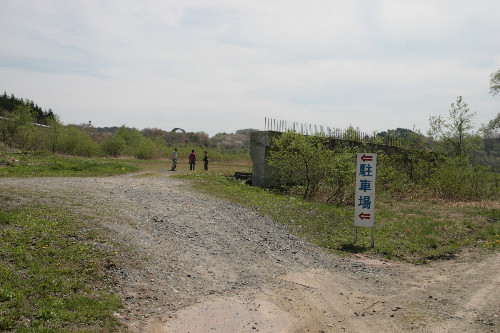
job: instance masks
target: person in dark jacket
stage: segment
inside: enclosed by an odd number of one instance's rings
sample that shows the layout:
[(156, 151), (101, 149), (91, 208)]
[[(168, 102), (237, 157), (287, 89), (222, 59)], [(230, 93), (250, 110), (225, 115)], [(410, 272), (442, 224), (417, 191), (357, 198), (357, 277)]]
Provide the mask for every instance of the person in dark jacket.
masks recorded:
[(204, 153), (204, 159), (203, 157), (204, 165), (204, 170), (208, 171), (206, 170), (208, 170), (208, 165), (209, 161), (208, 157), (208, 153), (206, 150)]

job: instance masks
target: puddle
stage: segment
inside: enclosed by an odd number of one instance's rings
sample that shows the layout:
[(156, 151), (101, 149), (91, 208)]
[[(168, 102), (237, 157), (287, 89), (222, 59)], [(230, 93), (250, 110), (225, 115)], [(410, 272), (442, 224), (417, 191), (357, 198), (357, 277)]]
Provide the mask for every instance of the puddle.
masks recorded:
[(220, 333), (239, 332), (247, 332), (272, 333), (283, 332), (292, 325), (294, 318), (271, 303), (264, 301), (257, 301), (245, 303), (241, 301), (233, 299), (222, 299), (224, 300), (206, 302), (195, 306), (184, 309), (176, 313), (176, 317), (166, 324), (165, 328), (165, 332), (172, 333), (199, 333), (216, 332)]

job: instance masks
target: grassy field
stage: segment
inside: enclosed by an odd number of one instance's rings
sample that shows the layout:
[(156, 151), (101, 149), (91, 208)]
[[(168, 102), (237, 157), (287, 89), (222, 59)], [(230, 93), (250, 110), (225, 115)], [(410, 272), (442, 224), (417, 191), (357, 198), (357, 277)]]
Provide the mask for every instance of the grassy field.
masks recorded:
[(188, 161), (180, 161), (177, 165), (176, 171), (172, 172), (170, 170), (173, 163), (169, 160), (159, 160), (153, 161), (137, 160), (133, 160), (121, 160), (122, 162), (139, 170), (147, 175), (154, 176), (158, 176), (167, 172), (173, 175), (197, 175), (212, 174), (216, 173), (230, 175), (237, 171), (242, 172), (251, 172), (252, 166), (248, 163), (232, 163), (217, 161), (209, 163), (209, 171), (207, 172), (203, 170), (203, 162), (197, 162), (195, 171), (190, 171)]
[(72, 156), (62, 156), (45, 152), (27, 153), (10, 153), (0, 152), (0, 177), (35, 177), (58, 176), (108, 176), (122, 174), (137, 171), (138, 167), (132, 165), (115, 159), (89, 158), (76, 157)]

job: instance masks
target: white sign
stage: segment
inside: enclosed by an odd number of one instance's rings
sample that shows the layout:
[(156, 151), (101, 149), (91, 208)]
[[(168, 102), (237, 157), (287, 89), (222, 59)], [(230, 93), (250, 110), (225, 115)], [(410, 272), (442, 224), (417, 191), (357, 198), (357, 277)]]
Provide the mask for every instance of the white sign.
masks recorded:
[(375, 182), (376, 176), (377, 154), (373, 153), (357, 153), (357, 160), (356, 184), (355, 193), (355, 207), (354, 226), (358, 227), (374, 227), (375, 209)]

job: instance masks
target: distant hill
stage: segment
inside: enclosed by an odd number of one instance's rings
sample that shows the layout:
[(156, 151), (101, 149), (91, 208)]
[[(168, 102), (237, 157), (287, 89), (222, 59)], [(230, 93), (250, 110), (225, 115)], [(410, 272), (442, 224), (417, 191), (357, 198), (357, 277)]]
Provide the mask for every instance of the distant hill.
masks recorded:
[[(168, 131), (156, 128), (145, 128), (140, 131), (143, 136), (154, 140), (159, 138), (163, 140), (170, 146), (185, 146), (194, 145), (213, 148), (218, 147), (222, 147), (226, 149), (234, 149), (239, 148), (246, 149), (250, 149), (250, 133), (258, 130), (254, 129), (241, 129), (236, 131), (236, 133), (218, 133), (211, 138), (206, 132), (188, 132), (184, 133), (176, 131)], [(113, 136), (123, 127), (112, 126), (114, 127), (97, 127), (91, 128), (102, 135)], [(129, 130), (133, 130), (132, 128), (124, 127)]]

